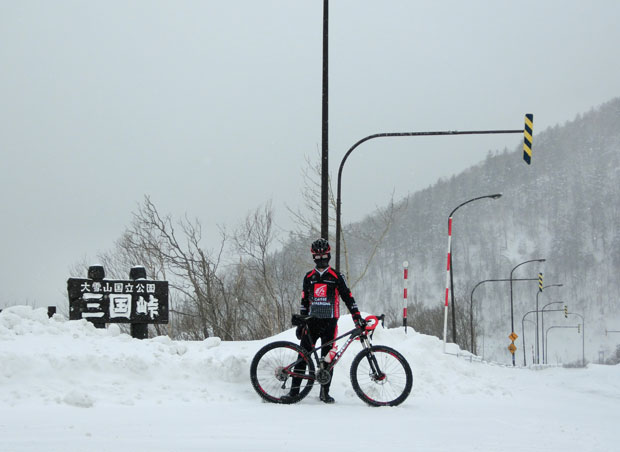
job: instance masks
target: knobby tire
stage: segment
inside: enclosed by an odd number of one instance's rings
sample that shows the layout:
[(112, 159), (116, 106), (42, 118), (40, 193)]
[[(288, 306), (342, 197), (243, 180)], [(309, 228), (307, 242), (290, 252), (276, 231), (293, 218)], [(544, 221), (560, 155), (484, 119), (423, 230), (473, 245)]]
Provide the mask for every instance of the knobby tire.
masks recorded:
[[(398, 351), (386, 346), (376, 345), (361, 351), (353, 360), (350, 371), (350, 378), (354, 391), (363, 401), (372, 406), (396, 406), (405, 401), (412, 389), (413, 380), (411, 368), (405, 358)], [(374, 375), (371, 364), (371, 357), (375, 358), (382, 375)]]
[[(254, 388), (261, 398), (268, 402), (286, 404), (296, 403), (306, 397), (311, 390), (314, 382), (315, 366), (310, 354), (300, 346), (291, 342), (283, 341), (277, 341), (269, 344), (260, 349), (253, 358), (250, 369), (251, 382)], [(304, 373), (305, 378), (301, 379), (299, 385), (299, 393), (291, 397), (282, 398), (290, 393), (293, 381), (293, 377), (283, 369), (290, 368), (291, 364), (301, 362), (305, 362), (306, 367)]]

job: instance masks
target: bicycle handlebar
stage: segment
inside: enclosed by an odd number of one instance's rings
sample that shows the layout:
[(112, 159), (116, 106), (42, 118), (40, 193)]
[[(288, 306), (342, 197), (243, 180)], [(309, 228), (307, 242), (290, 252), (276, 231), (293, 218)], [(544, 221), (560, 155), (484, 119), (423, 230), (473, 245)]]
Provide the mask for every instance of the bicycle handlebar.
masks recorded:
[[(315, 317), (308, 315), (296, 314), (292, 314), (292, 318), (291, 321), (293, 326), (302, 326), (306, 324), (311, 318), (315, 318)], [(377, 318), (377, 321), (381, 321), (382, 327), (384, 327), (385, 315), (386, 314), (383, 314), (379, 315), (372, 316)]]

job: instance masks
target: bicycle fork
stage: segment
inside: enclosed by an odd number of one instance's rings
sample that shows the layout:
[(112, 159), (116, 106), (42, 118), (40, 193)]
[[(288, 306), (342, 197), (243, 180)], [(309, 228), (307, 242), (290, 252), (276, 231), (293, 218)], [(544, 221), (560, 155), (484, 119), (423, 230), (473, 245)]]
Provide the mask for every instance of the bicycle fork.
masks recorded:
[(385, 378), (385, 374), (380, 370), (378, 362), (375, 355), (371, 349), (371, 346), (367, 337), (364, 336), (360, 338), (362, 345), (368, 352), (367, 357), (370, 368), (372, 372), (372, 378), (375, 380), (382, 380)]

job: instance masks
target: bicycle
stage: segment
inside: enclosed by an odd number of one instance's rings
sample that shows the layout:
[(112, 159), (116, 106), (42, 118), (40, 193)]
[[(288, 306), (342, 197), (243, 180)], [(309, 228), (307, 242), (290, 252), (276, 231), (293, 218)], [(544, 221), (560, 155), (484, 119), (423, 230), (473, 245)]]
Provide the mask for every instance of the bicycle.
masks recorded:
[[(315, 382), (325, 386), (331, 379), (330, 370), (335, 367), (346, 350), (354, 340), (359, 339), (363, 348), (354, 358), (350, 370), (350, 380), (355, 393), (367, 404), (373, 406), (395, 406), (404, 402), (411, 392), (413, 380), (411, 368), (405, 358), (397, 351), (389, 347), (381, 345), (372, 345), (371, 340), (379, 321), (384, 321), (384, 315), (366, 317), (367, 325), (364, 329), (357, 327), (312, 350), (306, 350), (293, 342), (279, 341), (268, 344), (260, 349), (253, 358), (250, 369), (251, 382), (255, 390), (263, 400), (274, 403), (287, 404), (297, 403), (309, 394)], [(346, 336), (350, 336), (329, 363), (319, 357), (318, 351), (323, 347), (330, 345)], [(311, 317), (294, 314), (292, 321), (294, 326), (305, 325)], [(294, 383), (299, 390), (296, 394), (290, 393)]]

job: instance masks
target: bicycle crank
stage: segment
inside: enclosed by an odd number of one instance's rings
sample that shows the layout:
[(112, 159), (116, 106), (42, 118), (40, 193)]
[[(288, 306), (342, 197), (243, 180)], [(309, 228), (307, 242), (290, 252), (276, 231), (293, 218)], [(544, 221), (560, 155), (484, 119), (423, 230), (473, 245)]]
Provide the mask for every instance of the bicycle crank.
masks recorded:
[(321, 385), (325, 385), (329, 383), (331, 379), (331, 375), (329, 371), (325, 369), (318, 369), (318, 370), (315, 377), (317, 382)]

